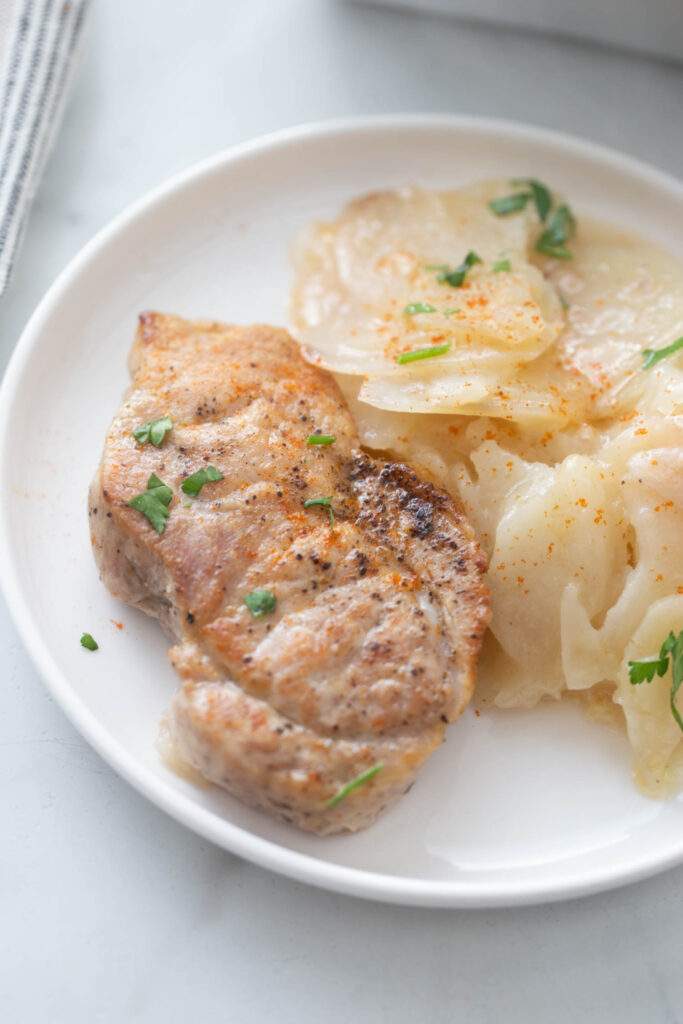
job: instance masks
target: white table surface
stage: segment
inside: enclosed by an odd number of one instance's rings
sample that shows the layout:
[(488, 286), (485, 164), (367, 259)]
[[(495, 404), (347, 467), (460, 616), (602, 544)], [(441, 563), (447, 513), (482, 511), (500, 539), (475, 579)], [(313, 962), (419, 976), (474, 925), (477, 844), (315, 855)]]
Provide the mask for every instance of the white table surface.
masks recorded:
[[(275, 877), (218, 850), (168, 819), (119, 779), (79, 737), (44, 690), (2, 606), (0, 640), (4, 670), (0, 690), (0, 1019), (8, 1024), (173, 1024), (225, 1022), (435, 1022), (606, 1022), (662, 1024), (683, 1021), (683, 868), (626, 889), (571, 903), (506, 911), (454, 912), (392, 908), (328, 894)], [(54, 276), (89, 237), (125, 205), (172, 173), (233, 142), (302, 121), (365, 113), (432, 110), (511, 117), (571, 132), (615, 146), (679, 175), (683, 166), (683, 67), (565, 41), (321, 0), (94, 0), (84, 64), (37, 200), (13, 283), (0, 305), (0, 355), (3, 367), (26, 320)]]

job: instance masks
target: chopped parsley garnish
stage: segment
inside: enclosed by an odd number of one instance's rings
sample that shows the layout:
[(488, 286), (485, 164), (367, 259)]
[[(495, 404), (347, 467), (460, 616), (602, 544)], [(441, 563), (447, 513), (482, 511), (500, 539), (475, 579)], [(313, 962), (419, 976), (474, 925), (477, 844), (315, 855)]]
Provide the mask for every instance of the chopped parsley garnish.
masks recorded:
[(552, 206), (552, 199), (551, 194), (547, 187), (535, 179), (513, 179), (512, 184), (516, 186), (526, 186), (528, 191), (518, 192), (492, 200), (489, 204), (490, 209), (498, 216), (505, 216), (525, 209), (529, 201), (533, 201), (540, 221), (545, 222)]
[(330, 527), (333, 527), (335, 520), (334, 511), (332, 507), (332, 497), (319, 497), (306, 500), (303, 503), (303, 507), (306, 509), (319, 506), (327, 508), (329, 515)]
[(166, 416), (161, 418), (147, 423), (133, 430), (133, 435), (136, 441), (141, 445), (149, 442), (157, 447), (161, 446), (166, 435), (173, 427), (173, 423), (170, 417)]
[(406, 306), (403, 311), (405, 315), (428, 314), (437, 312), (437, 309), (429, 303), (415, 302)]
[(359, 787), (370, 780), (381, 771), (384, 766), (381, 762), (376, 764), (359, 775), (341, 788), (326, 804), (326, 808), (331, 809), (335, 807), (342, 801), (352, 792)]
[(219, 481), (224, 479), (223, 474), (213, 466), (208, 466), (200, 469), (184, 480), (181, 485), (182, 490), (186, 494), (195, 496), (199, 494), (203, 487), (206, 483)]
[(81, 646), (90, 651), (97, 651), (99, 648), (99, 646), (91, 634), (87, 633), (83, 633), (81, 636), (80, 641)]
[(156, 475), (152, 474), (149, 478), (146, 491), (138, 495), (128, 502), (129, 506), (142, 513), (148, 520), (158, 534), (163, 534), (169, 514), (168, 506), (172, 498), (172, 490), (159, 479)]
[(450, 269), (448, 265), (438, 266), (433, 266), (432, 269), (440, 270), (437, 276), (438, 281), (456, 288), (462, 287), (468, 272), (474, 265), (483, 262), (481, 258), (474, 251), (470, 250), (466, 255), (461, 264), (456, 269)]
[(510, 272), (512, 268), (511, 263), (509, 259), (502, 259), (493, 263), (492, 268), (493, 272), (497, 273), (500, 272)]
[(676, 697), (679, 689), (683, 683), (683, 629), (676, 637), (672, 631), (664, 641), (658, 655), (635, 661), (628, 661), (629, 681), (634, 685), (638, 685), (644, 682), (652, 682), (655, 676), (663, 677), (670, 665), (672, 674), (672, 679), (670, 693), (670, 707), (672, 715), (679, 727), (683, 732), (683, 720), (676, 706)]
[(549, 189), (540, 182), (535, 179), (514, 179), (512, 185), (527, 185), (530, 190), (528, 195), (533, 201), (540, 221), (544, 223), (552, 207), (552, 197)]
[(315, 433), (308, 436), (307, 440), (307, 444), (311, 446), (328, 446), (333, 444), (336, 440), (336, 436), (319, 433)]
[(165, 506), (168, 506), (172, 497), (172, 490), (168, 485), (164, 484), (156, 474), (151, 474), (148, 480), (147, 486), (147, 490), (152, 492)]
[(644, 358), (643, 370), (650, 369), (659, 362), (683, 348), (683, 335), (667, 346), (656, 350), (650, 349), (643, 350), (642, 354)]
[(651, 683), (656, 675), (663, 677), (667, 670), (668, 666), (668, 654), (663, 657), (654, 656), (635, 661), (628, 661), (629, 677), (631, 684), (638, 685), (646, 681)]
[(260, 618), (268, 614), (272, 613), (275, 609), (277, 601), (276, 597), (270, 590), (258, 587), (244, 597), (244, 602), (254, 618)]
[[(406, 306), (403, 311), (405, 315), (428, 314), (437, 313), (441, 312), (442, 315), (448, 317), (457, 312), (459, 312), (459, 308), (455, 307), (447, 307), (440, 311), (429, 303), (415, 302)], [(446, 265), (444, 270), (449, 270)]]
[(489, 204), (490, 209), (498, 216), (506, 216), (524, 209), (531, 197), (529, 193), (523, 192), (519, 192), (492, 200)]
[(450, 341), (443, 344), (429, 347), (421, 348), (399, 354), (396, 360), (398, 364), (402, 365), (439, 356), (447, 353), (450, 349)]
[(576, 221), (568, 206), (563, 204), (555, 210), (551, 217), (547, 227), (540, 236), (536, 243), (536, 250), (557, 259), (567, 260), (572, 258), (571, 252), (566, 248), (566, 244), (576, 231)]
[(567, 205), (561, 205), (551, 214), (553, 200), (550, 190), (536, 179), (512, 179), (513, 186), (525, 186), (528, 191), (522, 191), (492, 200), (489, 204), (490, 209), (498, 216), (504, 216), (523, 210), (529, 202), (533, 202), (540, 221), (547, 226), (536, 241), (536, 250), (557, 259), (569, 260), (573, 256), (566, 246), (576, 229), (576, 221)]

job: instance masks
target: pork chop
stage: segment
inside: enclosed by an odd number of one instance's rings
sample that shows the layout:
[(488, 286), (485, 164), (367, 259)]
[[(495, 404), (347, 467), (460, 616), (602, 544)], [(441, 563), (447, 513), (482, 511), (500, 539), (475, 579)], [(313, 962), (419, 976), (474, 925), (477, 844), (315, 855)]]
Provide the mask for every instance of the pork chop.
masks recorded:
[[(408, 466), (375, 460), (362, 453), (351, 417), (332, 375), (306, 363), (287, 332), (267, 326), (236, 327), (143, 313), (130, 359), (133, 383), (107, 435), (102, 462), (91, 489), (89, 510), (93, 547), (102, 578), (113, 595), (157, 618), (174, 643), (169, 656), (182, 681), (169, 713), (170, 730), (179, 755), (205, 776), (247, 803), (318, 834), (361, 829), (411, 785), (420, 766), (443, 739), (446, 725), (457, 718), (472, 695), (477, 657), (489, 616), (489, 597), (482, 578), (486, 565), (470, 526), (449, 496), (421, 479)], [(165, 512), (149, 517), (134, 497), (162, 486)], [(184, 495), (181, 483), (209, 465), (216, 470), (194, 498)], [(167, 415), (173, 422), (160, 441), (132, 431)]]

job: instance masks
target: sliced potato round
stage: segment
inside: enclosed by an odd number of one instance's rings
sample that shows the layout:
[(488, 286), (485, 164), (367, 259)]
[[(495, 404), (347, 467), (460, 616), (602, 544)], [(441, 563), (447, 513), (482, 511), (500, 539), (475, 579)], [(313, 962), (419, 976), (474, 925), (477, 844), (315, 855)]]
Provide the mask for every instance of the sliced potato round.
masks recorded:
[[(292, 318), (310, 358), (331, 370), (368, 378), (363, 399), (384, 408), (406, 409), (403, 396), (410, 395), (410, 411), (457, 412), (460, 407), (484, 400), (498, 408), (497, 387), (552, 345), (564, 325), (564, 315), (557, 293), (527, 256), (539, 227), (531, 208), (509, 217), (498, 217), (489, 209), (489, 201), (507, 186), (493, 182), (450, 193), (428, 193), (413, 189), (373, 195), (351, 203), (336, 222), (318, 225), (300, 242), (296, 254), (296, 277), (292, 300)], [(435, 358), (401, 364), (407, 352), (448, 347)]]

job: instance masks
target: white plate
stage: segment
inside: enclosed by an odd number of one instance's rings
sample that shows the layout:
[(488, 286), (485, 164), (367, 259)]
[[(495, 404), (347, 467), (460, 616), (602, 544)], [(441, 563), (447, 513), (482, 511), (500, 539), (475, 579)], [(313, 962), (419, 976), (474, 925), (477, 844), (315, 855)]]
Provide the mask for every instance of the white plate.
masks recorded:
[[(367, 190), (416, 182), (429, 187), (451, 187), (481, 177), (535, 175), (568, 194), (574, 208), (632, 228), (683, 256), (683, 185), (649, 168), (591, 145), (511, 123), (427, 117), (399, 117), (295, 129), (230, 150), (175, 178), (114, 220), (63, 272), (28, 324), (6, 374), (0, 398), (0, 566), (6, 599), (27, 648), (52, 692), (77, 728), (118, 772), (172, 816), (223, 847), (269, 868), (320, 886), (387, 901), (442, 906), (504, 905), (568, 897), (642, 877), (683, 859), (683, 804), (650, 802), (632, 788), (626, 739), (590, 721), (572, 706), (543, 706), (531, 712), (468, 714), (450, 730), (447, 744), (429, 762), (409, 796), (368, 831), (358, 835), (324, 839), (307, 836), (244, 807), (216, 788), (197, 788), (168, 771), (154, 750), (157, 724), (177, 683), (165, 657), (166, 642), (154, 622), (112, 600), (98, 580), (89, 546), (85, 497), (107, 427), (127, 383), (126, 358), (139, 311), (149, 308), (228, 320), (286, 322), (290, 240), (311, 218), (334, 215), (345, 200)], [(82, 630), (93, 632), (102, 649), (94, 655), (78, 646)]]

